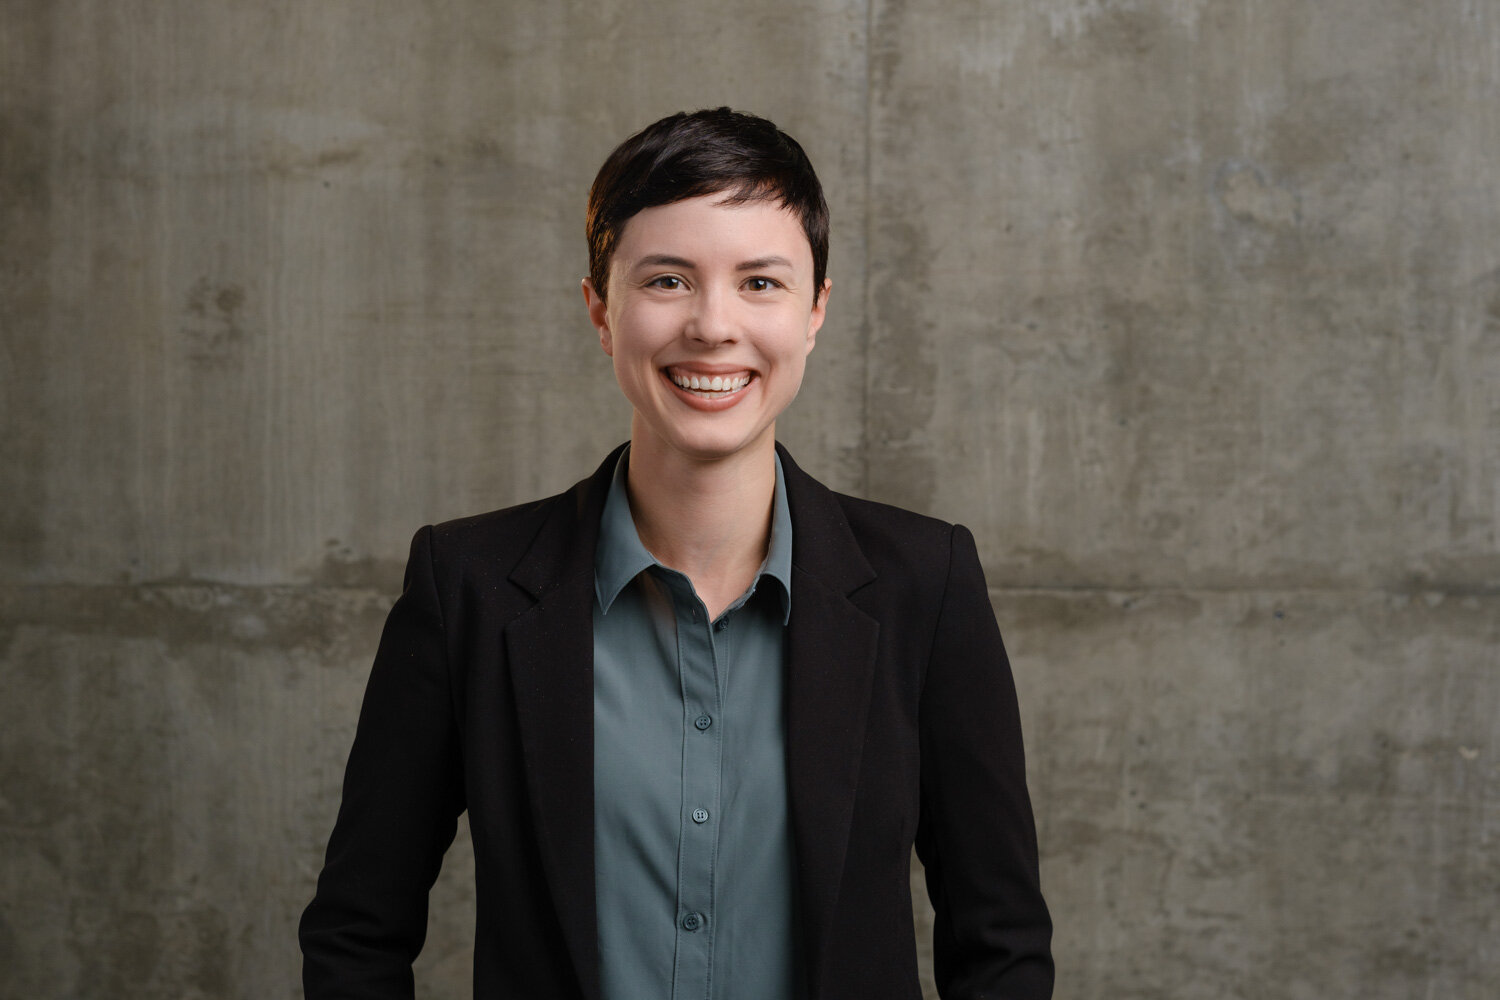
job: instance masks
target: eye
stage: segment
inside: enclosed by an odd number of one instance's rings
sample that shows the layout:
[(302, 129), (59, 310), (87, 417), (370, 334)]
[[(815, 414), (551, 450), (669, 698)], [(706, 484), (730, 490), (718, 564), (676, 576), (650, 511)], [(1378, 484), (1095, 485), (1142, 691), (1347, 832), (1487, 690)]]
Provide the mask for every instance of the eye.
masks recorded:
[(660, 288), (666, 290), (677, 290), (681, 288), (683, 283), (681, 278), (674, 275), (663, 275), (652, 279), (647, 283), (647, 287), (651, 287)]
[(761, 292), (770, 290), (781, 287), (781, 283), (773, 279), (761, 276), (757, 276), (747, 279), (746, 286), (750, 291)]

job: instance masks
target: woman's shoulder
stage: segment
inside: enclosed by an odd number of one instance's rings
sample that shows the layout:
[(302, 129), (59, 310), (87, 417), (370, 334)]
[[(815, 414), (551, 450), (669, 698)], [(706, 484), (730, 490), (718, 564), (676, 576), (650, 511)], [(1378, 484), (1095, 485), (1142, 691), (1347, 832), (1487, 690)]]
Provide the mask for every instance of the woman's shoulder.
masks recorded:
[(899, 571), (915, 580), (940, 581), (945, 578), (956, 546), (973, 547), (972, 535), (963, 526), (894, 505), (839, 493), (834, 495), (865, 555), (877, 572)]
[(435, 541), (461, 548), (503, 546), (517, 543), (517, 538), (527, 542), (539, 527), (565, 508), (565, 502), (572, 491), (568, 491), (532, 501), (436, 523), (430, 526)]
[[(955, 545), (973, 548), (972, 537), (964, 527), (906, 508), (831, 490), (789, 462), (791, 457), (782, 449), (783, 466), (787, 469), (795, 530), (799, 532), (805, 527), (825, 537), (838, 537), (846, 531), (877, 577), (900, 578), (919, 584), (941, 583), (946, 577)], [(798, 512), (799, 500), (804, 509)]]
[(540, 546), (539, 555), (559, 554), (571, 550), (580, 536), (593, 537), (610, 476), (622, 447), (613, 450), (592, 474), (563, 491), (540, 499), (438, 523), (429, 528), (434, 550), (461, 561), (479, 559), (488, 564), (512, 565)]

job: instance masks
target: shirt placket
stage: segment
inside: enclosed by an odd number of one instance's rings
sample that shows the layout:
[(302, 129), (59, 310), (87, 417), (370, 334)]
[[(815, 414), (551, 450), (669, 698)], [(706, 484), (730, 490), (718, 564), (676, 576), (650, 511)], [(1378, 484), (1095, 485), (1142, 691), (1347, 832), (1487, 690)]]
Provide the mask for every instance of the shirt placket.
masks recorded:
[(716, 923), (714, 881), (718, 840), (723, 720), (718, 656), (713, 629), (703, 605), (683, 577), (671, 582), (678, 623), (678, 662), (683, 704), (682, 799), (680, 814), (677, 940), (673, 995), (678, 1000), (710, 996)]

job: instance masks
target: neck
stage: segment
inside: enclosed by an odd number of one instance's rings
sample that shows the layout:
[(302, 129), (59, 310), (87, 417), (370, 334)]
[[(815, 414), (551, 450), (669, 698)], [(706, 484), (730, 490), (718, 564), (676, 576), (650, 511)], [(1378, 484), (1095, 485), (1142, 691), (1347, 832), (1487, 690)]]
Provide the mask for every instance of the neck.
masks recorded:
[(765, 557), (768, 547), (775, 486), (774, 435), (768, 433), (763, 443), (729, 457), (701, 462), (664, 448), (645, 435), (633, 434), (627, 479), (631, 513), (641, 542), (659, 562), (688, 576), (713, 619), (748, 588)]

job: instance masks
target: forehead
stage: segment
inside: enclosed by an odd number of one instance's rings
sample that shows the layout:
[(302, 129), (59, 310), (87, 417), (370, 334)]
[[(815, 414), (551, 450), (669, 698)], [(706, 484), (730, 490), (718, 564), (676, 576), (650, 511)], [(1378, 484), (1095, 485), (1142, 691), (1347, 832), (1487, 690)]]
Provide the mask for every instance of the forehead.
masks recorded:
[(812, 267), (812, 250), (798, 216), (775, 200), (732, 201), (723, 191), (644, 209), (627, 221), (621, 231), (614, 258), (615, 266), (631, 267), (643, 257), (665, 255), (682, 257), (706, 265), (722, 261), (733, 263), (765, 256), (783, 256), (798, 266)]

